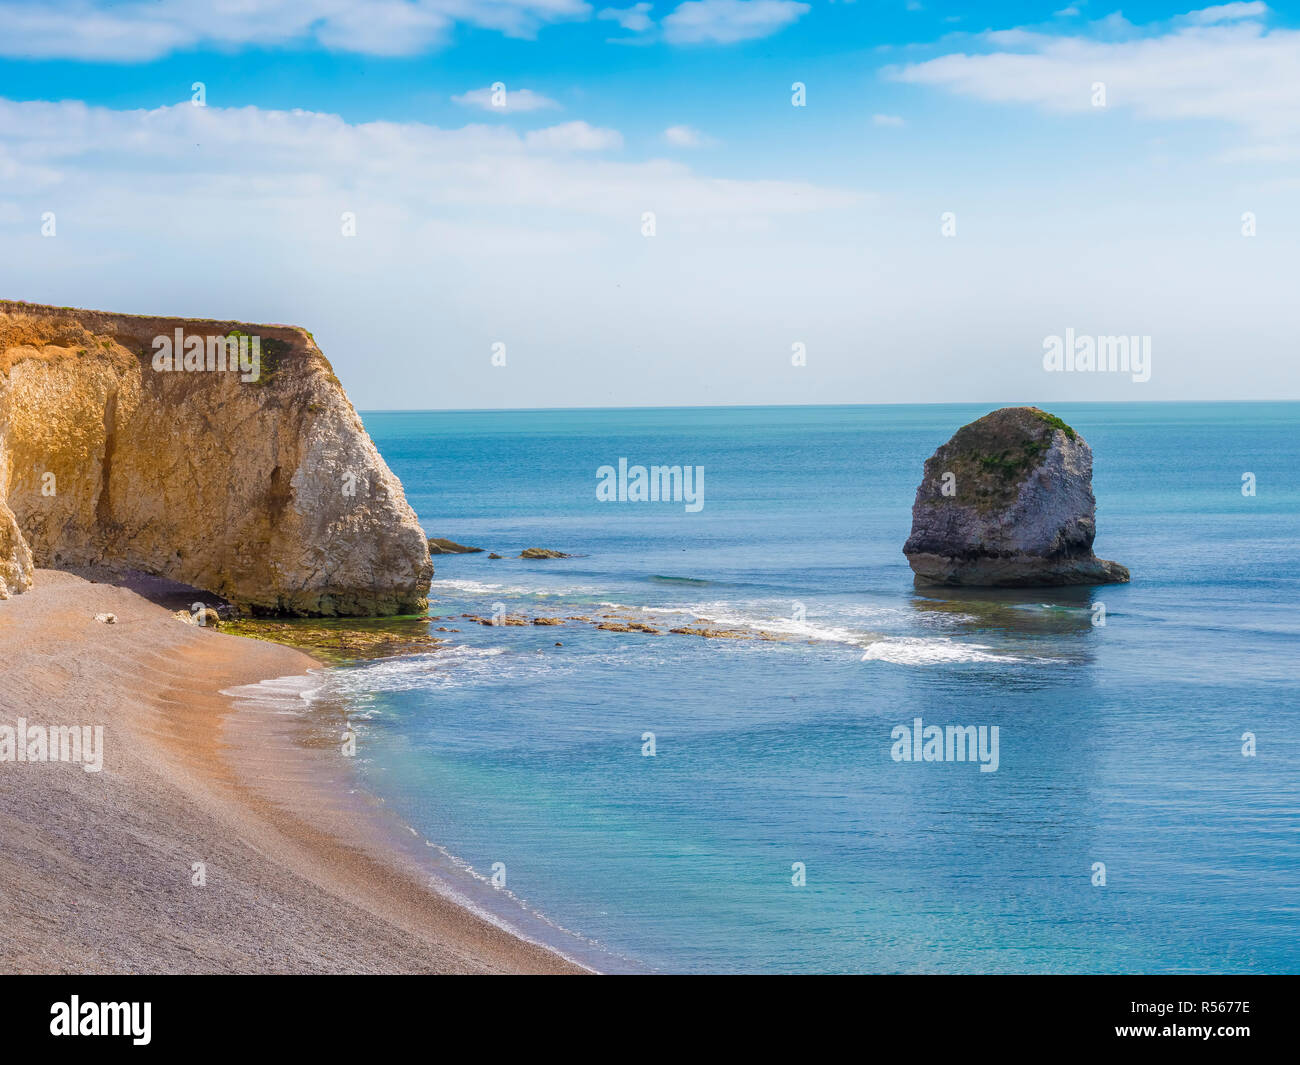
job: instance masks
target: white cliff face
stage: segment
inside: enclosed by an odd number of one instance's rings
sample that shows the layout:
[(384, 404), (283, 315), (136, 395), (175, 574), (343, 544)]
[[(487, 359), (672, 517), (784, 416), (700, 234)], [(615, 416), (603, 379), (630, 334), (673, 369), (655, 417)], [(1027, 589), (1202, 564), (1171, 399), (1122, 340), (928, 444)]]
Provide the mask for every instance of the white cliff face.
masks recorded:
[[(0, 303), (0, 583), (11, 593), (26, 586), (17, 574), (25, 567), (100, 564), (164, 575), (220, 595), (254, 612), (314, 615), (380, 615), (423, 611), (432, 572), (425, 536), (396, 479), (378, 453), (327, 362), (308, 333), (292, 327), (150, 318)], [(158, 370), (153, 361), (155, 337), (174, 337), (178, 328), (186, 336), (227, 337), (233, 332), (259, 338), (260, 371), (255, 381), (226, 369)]]
[(34, 563), (30, 549), (23, 537), (14, 514), (5, 502), (9, 464), (5, 445), (6, 431), (3, 407), (0, 405), (0, 601), (27, 589), (31, 585)]
[(1105, 583), (1129, 580), (1125, 567), (1096, 558), (1091, 549), (1095, 534), (1095, 501), (1091, 487), (1092, 453), (1085, 440), (1063, 423), (1035, 407), (1000, 409), (961, 429), (928, 460), (913, 508), (913, 525), (904, 551), (920, 585), (1024, 586)]
[(22, 537), (13, 513), (4, 503), (0, 501), (0, 600), (22, 592), (31, 586), (34, 563), (30, 548)]

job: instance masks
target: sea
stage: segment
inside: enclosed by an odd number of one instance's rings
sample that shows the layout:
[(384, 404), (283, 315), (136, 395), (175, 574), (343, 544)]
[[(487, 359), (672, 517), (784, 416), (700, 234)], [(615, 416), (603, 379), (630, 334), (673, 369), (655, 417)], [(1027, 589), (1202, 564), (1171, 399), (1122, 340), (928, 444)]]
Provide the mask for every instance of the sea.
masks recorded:
[[(763, 973), (1271, 973), (1300, 971), (1300, 493), (1297, 465), (1300, 403), (1065, 404), (1052, 406), (1093, 448), (1099, 555), (1130, 567), (1131, 584), (1019, 590), (918, 589), (902, 552), (924, 460), (958, 428), (994, 408), (975, 405), (763, 407), (363, 413), (363, 421), (429, 534), (485, 549), (480, 553), (436, 556), (430, 611), (438, 649), (341, 665), (324, 673), (316, 696), (343, 708), (358, 740), (349, 771), (427, 851), (431, 878), (497, 920), (602, 972)], [(622, 465), (690, 467), (697, 499), (628, 500), (608, 486)], [(997, 756), (925, 760), (911, 737), (930, 726), (980, 729)], [(559, 625), (484, 625), (466, 616), (561, 619)], [(671, 632), (674, 627), (730, 631), (730, 639)], [(564, 552), (569, 558), (519, 559), (532, 547)]]

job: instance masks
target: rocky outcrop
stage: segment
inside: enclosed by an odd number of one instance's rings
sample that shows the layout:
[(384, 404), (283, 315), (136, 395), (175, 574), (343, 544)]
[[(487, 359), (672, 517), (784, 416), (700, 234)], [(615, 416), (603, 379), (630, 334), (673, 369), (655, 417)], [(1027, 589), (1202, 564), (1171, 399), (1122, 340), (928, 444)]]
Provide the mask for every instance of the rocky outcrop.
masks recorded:
[(1095, 500), (1092, 490), (1092, 452), (1082, 437), (1060, 419), (1032, 406), (999, 409), (960, 429), (927, 460), (914, 504), (911, 534), (903, 549), (919, 584), (981, 586), (1042, 586), (1128, 582), (1130, 572), (1122, 565), (1097, 558), (1092, 550), (1095, 533)]
[(451, 554), (482, 553), (484, 549), (477, 547), (463, 545), (445, 538), (429, 538), (427, 542), (431, 554)]
[(396, 479), (377, 452), (330, 366), (308, 332), (294, 327), (123, 315), (0, 302), (0, 597), (28, 587), (33, 567), (100, 565), (162, 575), (229, 599), (251, 612), (305, 615), (390, 615), (424, 610), (432, 569), (426, 538)]
[[(29, 546), (21, 534), (16, 517), (4, 501), (2, 492), (0, 492), (0, 599), (5, 599), (30, 587), (35, 563)], [(0, 478), (3, 478), (4, 460), (3, 439), (0, 435)]]

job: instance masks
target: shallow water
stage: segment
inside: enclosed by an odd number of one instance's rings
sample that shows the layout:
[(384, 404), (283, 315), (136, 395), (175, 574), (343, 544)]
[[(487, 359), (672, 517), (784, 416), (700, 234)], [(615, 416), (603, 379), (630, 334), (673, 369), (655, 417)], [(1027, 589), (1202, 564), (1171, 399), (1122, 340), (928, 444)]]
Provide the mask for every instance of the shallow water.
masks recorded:
[[(414, 829), (485, 879), (503, 862), (502, 912), (525, 905), (586, 939), (554, 935), (603, 967), (682, 971), (1157, 972), (1294, 971), (1300, 962), (1300, 700), (1295, 679), (1300, 500), (1295, 464), (1300, 404), (1128, 404), (1054, 407), (1094, 449), (1100, 555), (1130, 566), (1133, 583), (1092, 589), (918, 593), (901, 552), (923, 460), (957, 428), (990, 408), (946, 406), (367, 414), (364, 420), (429, 533), (513, 556), (531, 545), (574, 553), (562, 561), (437, 555), (432, 614), (626, 615), (664, 630), (660, 635), (608, 632), (577, 621), (554, 627), (485, 627), (458, 617), (443, 650), (358, 665), (330, 676), (331, 697), (345, 699), (361, 739), (356, 771)], [(628, 462), (704, 466), (704, 508), (691, 514), (682, 503), (598, 502), (596, 469)], [(998, 770), (967, 762), (895, 762), (891, 730), (923, 723), (999, 727)], [(698, 620), (765, 630), (779, 640), (707, 640), (665, 631)], [(1242, 756), (1243, 732), (1256, 735), (1257, 757)], [(1257, 476), (1258, 495), (1241, 495), (1245, 471)], [(804, 863), (806, 885), (792, 885), (793, 863)]]

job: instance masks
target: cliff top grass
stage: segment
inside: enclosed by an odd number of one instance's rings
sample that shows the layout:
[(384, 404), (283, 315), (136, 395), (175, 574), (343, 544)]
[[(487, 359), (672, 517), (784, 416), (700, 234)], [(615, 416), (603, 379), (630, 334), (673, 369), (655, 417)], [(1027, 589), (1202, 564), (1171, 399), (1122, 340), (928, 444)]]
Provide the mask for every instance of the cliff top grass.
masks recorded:
[(80, 355), (112, 349), (115, 343), (140, 358), (149, 358), (153, 337), (171, 334), (177, 327), (187, 332), (229, 336), (243, 334), (260, 336), (263, 362), (272, 377), (295, 356), (318, 359), (331, 382), (339, 384), (332, 368), (308, 331), (296, 326), (203, 319), (124, 314), (0, 299), (0, 372), (7, 370), (17, 359), (33, 357), (34, 351), (17, 349), (67, 348)]
[(1011, 407), (997, 410), (959, 429), (926, 463), (925, 479), (930, 488), (929, 498), (936, 503), (944, 501), (941, 489), (944, 474), (951, 472), (956, 480), (955, 502), (973, 507), (982, 512), (1009, 505), (1017, 497), (1021, 485), (1051, 445), (1056, 432), (1061, 431), (1072, 443), (1080, 438), (1074, 429), (1058, 417), (1035, 407)]
[[(260, 374), (256, 383), (264, 386), (272, 381), (281, 369), (287, 356), (291, 354), (290, 345), (274, 337), (259, 338), (260, 362)], [(236, 328), (227, 334), (227, 338), (237, 340), (251, 335)], [(333, 383), (342, 385), (331, 375)]]

